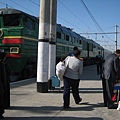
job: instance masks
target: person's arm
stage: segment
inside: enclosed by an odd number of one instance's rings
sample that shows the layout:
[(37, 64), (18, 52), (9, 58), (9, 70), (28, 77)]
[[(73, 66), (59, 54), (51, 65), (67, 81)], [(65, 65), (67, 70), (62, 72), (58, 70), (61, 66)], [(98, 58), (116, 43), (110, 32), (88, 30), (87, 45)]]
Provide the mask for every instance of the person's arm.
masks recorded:
[(84, 59), (80, 57), (79, 59), (82, 61), (84, 61)]

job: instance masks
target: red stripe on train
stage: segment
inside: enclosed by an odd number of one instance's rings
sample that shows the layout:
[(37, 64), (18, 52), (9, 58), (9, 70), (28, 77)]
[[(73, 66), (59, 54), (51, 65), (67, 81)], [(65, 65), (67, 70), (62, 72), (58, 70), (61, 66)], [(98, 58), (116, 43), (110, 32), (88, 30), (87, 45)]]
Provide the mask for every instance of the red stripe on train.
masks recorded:
[(6, 57), (12, 57), (17, 58), (21, 58), (21, 54), (15, 54), (9, 53), (11, 54), (6, 54)]
[(2, 41), (3, 44), (23, 44), (24, 43), (24, 39), (20, 38), (4, 38)]

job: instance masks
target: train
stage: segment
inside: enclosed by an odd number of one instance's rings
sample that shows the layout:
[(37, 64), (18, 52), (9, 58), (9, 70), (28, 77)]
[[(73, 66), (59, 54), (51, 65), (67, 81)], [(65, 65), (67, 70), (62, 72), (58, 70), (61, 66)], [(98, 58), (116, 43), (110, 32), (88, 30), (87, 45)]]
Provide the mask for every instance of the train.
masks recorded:
[[(4, 52), (6, 55), (6, 59), (5, 61), (7, 69), (10, 75), (11, 81), (15, 81), (30, 78), (35, 77), (37, 73), (37, 59), (38, 43), (39, 23), (39, 19), (36, 17), (19, 10), (11, 8), (1, 8), (0, 11), (0, 52)], [(61, 25), (62, 24), (56, 24), (56, 63), (59, 62), (60, 58), (68, 55), (69, 52), (73, 51), (73, 46), (77, 46), (80, 51), (81, 49), (81, 56), (84, 60), (84, 65), (90, 65), (95, 63), (95, 57), (98, 53), (100, 50), (103, 56), (110, 53), (110, 51), (105, 52), (105, 50), (102, 46), (91, 39), (87, 39), (79, 34), (75, 32), (71, 29)]]

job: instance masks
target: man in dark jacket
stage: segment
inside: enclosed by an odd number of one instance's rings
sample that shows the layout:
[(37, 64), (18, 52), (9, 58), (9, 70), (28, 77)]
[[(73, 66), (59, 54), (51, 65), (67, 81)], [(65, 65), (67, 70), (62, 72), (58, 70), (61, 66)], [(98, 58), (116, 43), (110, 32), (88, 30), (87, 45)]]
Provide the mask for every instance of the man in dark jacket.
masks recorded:
[(102, 68), (103, 58), (100, 52), (99, 50), (98, 55), (97, 54), (95, 60), (97, 67), (97, 73), (98, 75), (102, 73)]
[(119, 69), (119, 64), (120, 50), (116, 50), (115, 53), (111, 54), (106, 57), (103, 69), (103, 74), (104, 78), (102, 79), (103, 87), (104, 104), (104, 105), (108, 107), (108, 109), (113, 109), (117, 107), (115, 106), (114, 105), (112, 99), (114, 87), (116, 79), (116, 76)]

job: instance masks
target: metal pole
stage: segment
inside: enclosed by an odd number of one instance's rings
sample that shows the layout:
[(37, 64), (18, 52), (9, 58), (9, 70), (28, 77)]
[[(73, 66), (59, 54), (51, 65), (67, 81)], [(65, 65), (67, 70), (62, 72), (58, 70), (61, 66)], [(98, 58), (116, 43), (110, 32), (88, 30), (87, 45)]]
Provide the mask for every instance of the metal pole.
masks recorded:
[[(55, 75), (55, 71), (56, 57), (56, 15), (57, 11), (56, 13), (57, 9), (57, 0), (50, 0), (50, 40), (49, 44), (50, 42), (49, 47), (49, 72), (48, 77), (49, 81), (52, 75), (53, 77)], [(49, 82), (51, 83), (50, 80)]]
[(50, 0), (40, 0), (40, 12), (39, 27), (39, 35), (38, 50), (38, 56), (37, 71), (37, 92), (41, 92), (43, 93), (48, 92), (48, 70), (49, 64), (48, 66), (49, 60), (48, 62), (49, 58), (49, 37), (50, 21)]
[(116, 41), (115, 39), (116, 47), (116, 51), (117, 49), (117, 34), (118, 34), (117, 30), (118, 26), (116, 24)]

